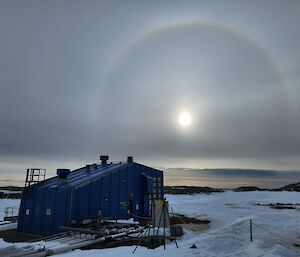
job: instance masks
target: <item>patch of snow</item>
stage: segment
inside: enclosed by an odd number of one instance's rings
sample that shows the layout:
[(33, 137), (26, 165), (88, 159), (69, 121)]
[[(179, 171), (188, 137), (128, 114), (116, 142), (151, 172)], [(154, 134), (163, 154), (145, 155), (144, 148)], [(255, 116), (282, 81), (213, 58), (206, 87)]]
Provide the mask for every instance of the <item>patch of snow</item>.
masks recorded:
[(0, 190), (0, 192), (2, 192), (6, 194), (13, 194), (18, 193), (22, 193), (22, 191), (18, 191), (4, 190)]
[(11, 230), (12, 229), (16, 229), (17, 227), (17, 223), (16, 222), (14, 223), (10, 223), (3, 225), (0, 226), (0, 231)]
[[(138, 224), (138, 222), (133, 220), (133, 218), (126, 220), (121, 219), (117, 220), (117, 223), (128, 224)], [(113, 223), (116, 221), (114, 220), (106, 220), (112, 222)]]
[(3, 248), (7, 247), (11, 245), (13, 244), (5, 242), (1, 237), (0, 239), (0, 249)]

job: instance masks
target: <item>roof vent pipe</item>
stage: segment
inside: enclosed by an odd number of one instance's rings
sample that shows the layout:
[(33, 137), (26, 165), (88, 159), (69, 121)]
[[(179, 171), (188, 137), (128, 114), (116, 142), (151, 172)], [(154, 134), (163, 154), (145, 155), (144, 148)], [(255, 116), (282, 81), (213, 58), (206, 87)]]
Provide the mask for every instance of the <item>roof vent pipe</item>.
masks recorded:
[(133, 157), (132, 156), (128, 156), (127, 159), (127, 163), (133, 163)]
[(106, 165), (109, 158), (109, 156), (107, 155), (102, 155), (100, 156), (101, 164), (102, 165)]
[(70, 173), (70, 169), (57, 169), (57, 174), (59, 179), (67, 179), (67, 178)]

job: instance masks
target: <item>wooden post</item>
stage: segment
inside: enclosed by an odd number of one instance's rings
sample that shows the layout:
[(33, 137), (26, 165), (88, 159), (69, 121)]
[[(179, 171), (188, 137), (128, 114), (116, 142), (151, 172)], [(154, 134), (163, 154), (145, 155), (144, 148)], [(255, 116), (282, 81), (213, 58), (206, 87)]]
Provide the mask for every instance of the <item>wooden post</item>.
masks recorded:
[(252, 219), (250, 219), (250, 241), (252, 242), (253, 241), (252, 230)]

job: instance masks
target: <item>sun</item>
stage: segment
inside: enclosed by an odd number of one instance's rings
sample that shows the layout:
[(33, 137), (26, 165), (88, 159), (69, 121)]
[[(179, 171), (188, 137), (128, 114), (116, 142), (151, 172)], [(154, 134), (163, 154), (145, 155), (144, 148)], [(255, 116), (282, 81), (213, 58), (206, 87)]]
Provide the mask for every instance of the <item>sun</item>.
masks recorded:
[(191, 117), (190, 113), (185, 111), (186, 112), (181, 112), (178, 116), (178, 121), (181, 126), (186, 127), (190, 125), (191, 121)]

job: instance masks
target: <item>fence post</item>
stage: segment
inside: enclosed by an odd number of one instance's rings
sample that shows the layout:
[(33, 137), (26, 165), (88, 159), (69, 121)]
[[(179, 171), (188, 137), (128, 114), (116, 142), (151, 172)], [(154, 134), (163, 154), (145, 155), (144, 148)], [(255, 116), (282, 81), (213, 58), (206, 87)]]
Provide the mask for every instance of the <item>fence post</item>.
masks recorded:
[(252, 219), (250, 219), (250, 241), (252, 242), (253, 241), (252, 232)]

